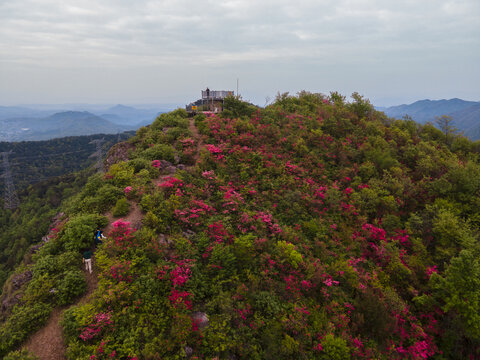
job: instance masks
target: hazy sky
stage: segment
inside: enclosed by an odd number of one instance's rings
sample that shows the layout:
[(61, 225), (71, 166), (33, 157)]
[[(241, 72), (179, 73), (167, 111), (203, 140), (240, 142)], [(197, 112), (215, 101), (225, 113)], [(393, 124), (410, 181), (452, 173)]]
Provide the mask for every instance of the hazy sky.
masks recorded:
[(208, 86), (215, 90), (235, 90), (237, 77), (243, 98), (264, 106), (267, 97), (274, 98), (277, 92), (295, 93), (301, 90), (326, 93), (337, 90), (347, 96), (356, 90), (377, 105), (391, 105), (426, 98), (436, 99), (457, 97), (480, 102), (480, 0), (472, 0), (199, 0), (81, 0), (0, 0), (0, 105), (35, 103), (186, 103), (199, 97), (200, 90)]

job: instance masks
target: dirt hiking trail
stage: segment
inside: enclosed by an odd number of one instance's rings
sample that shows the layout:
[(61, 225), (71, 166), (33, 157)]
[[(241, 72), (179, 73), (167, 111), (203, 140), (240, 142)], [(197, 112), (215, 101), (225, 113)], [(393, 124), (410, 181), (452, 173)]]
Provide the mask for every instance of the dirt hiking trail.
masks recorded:
[[(65, 359), (65, 347), (62, 330), (60, 323), (63, 311), (73, 306), (86, 303), (97, 288), (98, 284), (98, 280), (96, 271), (89, 275), (83, 268), (87, 284), (87, 291), (77, 302), (67, 307), (55, 308), (52, 312), (45, 326), (32, 335), (22, 347), (25, 348), (39, 358), (39, 360), (61, 360)], [(136, 202), (130, 202), (130, 211), (126, 216), (121, 218), (123, 221), (130, 222), (132, 228), (138, 228), (141, 224), (143, 217), (142, 211)], [(202, 138), (197, 129), (194, 123), (194, 119), (190, 118), (189, 128), (193, 136), (197, 142), (196, 152), (194, 156), (195, 163), (198, 160), (202, 143)], [(103, 231), (107, 235), (113, 228), (113, 223), (120, 218), (114, 217), (110, 211), (105, 215), (108, 219), (108, 224)], [(152, 182), (157, 185), (163, 182), (169, 175), (161, 175)]]
[(63, 311), (77, 304), (84, 304), (93, 293), (97, 286), (98, 282), (96, 273), (89, 274), (85, 272), (85, 276), (87, 285), (87, 291), (76, 303), (67, 307), (55, 308), (51, 314), (46, 325), (31, 336), (30, 338), (23, 347), (35, 355), (42, 360), (56, 360), (65, 359), (65, 346), (63, 340), (63, 336), (61, 327), (59, 323), (61, 319)]

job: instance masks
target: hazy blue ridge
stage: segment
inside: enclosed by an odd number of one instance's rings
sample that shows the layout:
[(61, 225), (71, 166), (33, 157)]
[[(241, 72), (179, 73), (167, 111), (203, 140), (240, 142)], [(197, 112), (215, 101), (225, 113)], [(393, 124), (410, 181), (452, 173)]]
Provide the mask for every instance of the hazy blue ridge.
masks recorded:
[(384, 108), (377, 107), (377, 109), (384, 112), (387, 116), (400, 119), (407, 115), (417, 122), (423, 124), (427, 122), (435, 122), (436, 117), (444, 115), (452, 116), (454, 120), (454, 126), (459, 130), (463, 132), (465, 136), (475, 140), (480, 138), (480, 102), (470, 101), (455, 98), (448, 100), (423, 100), (417, 101), (411, 104), (406, 104)]

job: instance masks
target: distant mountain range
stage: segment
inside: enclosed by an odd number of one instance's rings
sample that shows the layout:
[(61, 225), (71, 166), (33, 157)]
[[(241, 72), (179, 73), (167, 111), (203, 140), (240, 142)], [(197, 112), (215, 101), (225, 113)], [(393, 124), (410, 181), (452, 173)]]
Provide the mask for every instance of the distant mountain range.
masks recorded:
[(468, 101), (456, 98), (448, 100), (422, 100), (406, 105), (407, 104), (383, 108), (378, 108), (378, 110), (383, 111), (387, 116), (400, 119), (407, 115), (417, 122), (423, 124), (430, 121), (435, 124), (436, 117), (444, 115), (452, 116), (454, 120), (454, 125), (458, 130), (463, 131), (464, 135), (474, 140), (480, 139), (480, 102)]
[(10, 107), (0, 106), (0, 141), (21, 141), (44, 140), (60, 137), (99, 134), (111, 134), (135, 129), (150, 124), (161, 113), (166, 109), (159, 110), (155, 109), (139, 109), (134, 107), (122, 105), (117, 105), (112, 107), (101, 109), (91, 106), (92, 111), (61, 111), (43, 108), (37, 109), (26, 107)]
[(108, 109), (103, 113), (98, 114), (103, 118), (120, 125), (127, 125), (134, 126), (134, 125), (150, 123), (159, 115), (159, 111), (148, 109), (138, 109), (133, 107), (122, 105), (117, 105)]
[(5, 119), (0, 121), (0, 141), (19, 141), (46, 140), (60, 137), (97, 134), (109, 134), (121, 132), (132, 129), (125, 126), (117, 125), (107, 120), (88, 112), (69, 111), (57, 113), (43, 118), (32, 118), (26, 117)]

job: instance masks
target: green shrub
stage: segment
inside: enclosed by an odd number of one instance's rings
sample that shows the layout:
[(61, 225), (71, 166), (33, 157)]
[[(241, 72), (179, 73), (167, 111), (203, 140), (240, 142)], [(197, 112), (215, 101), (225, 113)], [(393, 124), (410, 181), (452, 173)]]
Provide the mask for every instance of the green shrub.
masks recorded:
[(84, 276), (80, 270), (70, 270), (65, 272), (63, 277), (60, 281), (58, 285), (57, 301), (59, 305), (66, 305), (72, 303), (75, 298), (83, 294), (86, 290), (86, 284)]
[(36, 276), (30, 281), (24, 295), (23, 300), (27, 303), (35, 303), (39, 301), (46, 302), (50, 302), (53, 298), (53, 294), (52, 290), (55, 286), (53, 276), (48, 274), (41, 274), (43, 275)]
[(190, 131), (187, 129), (182, 128), (178, 127), (173, 127), (175, 128), (171, 128), (166, 132), (168, 142), (171, 143), (179, 138), (183, 136), (188, 136), (190, 135)]
[(58, 268), (57, 263), (57, 259), (55, 256), (51, 255), (46, 255), (44, 256), (39, 258), (35, 264), (33, 268), (33, 277), (35, 278), (39, 277), (43, 275), (51, 275), (56, 273)]
[(27, 338), (27, 336), (45, 324), (51, 311), (51, 305), (39, 302), (25, 306), (16, 306), (14, 309), (12, 314), (5, 323), (2, 324), (0, 328), (0, 355), (4, 355), (17, 346)]
[(6, 360), (36, 360), (39, 358), (32, 354), (27, 350), (25, 349), (21, 350), (15, 351), (9, 353), (9, 354), (2, 359)]
[(279, 241), (277, 244), (277, 248), (279, 255), (280, 261), (282, 262), (286, 262), (293, 266), (294, 268), (298, 268), (298, 264), (303, 262), (303, 259), (301, 254), (295, 250), (295, 246), (292, 244), (285, 241)]
[(278, 297), (273, 293), (265, 291), (260, 291), (254, 295), (254, 299), (255, 309), (259, 311), (267, 317), (270, 318), (275, 316), (279, 314), (282, 309), (281, 303)]
[(480, 262), (473, 252), (468, 250), (462, 250), (458, 256), (451, 259), (450, 265), (446, 269), (444, 277), (434, 273), (430, 280), (436, 296), (444, 301), (443, 311), (450, 312), (458, 316), (464, 329), (465, 333), (468, 337), (477, 341), (480, 340), (480, 316), (479, 312), (480, 298)]
[(91, 196), (95, 195), (96, 192), (103, 184), (102, 174), (98, 173), (96, 174), (91, 176), (85, 186), (82, 192), (82, 194), (86, 195), (87, 196)]
[(188, 128), (189, 123), (187, 118), (189, 114), (183, 109), (178, 109), (172, 112), (162, 114), (151, 124), (151, 128), (155, 130), (161, 130), (166, 127), (177, 127)]
[(67, 269), (80, 267), (82, 261), (81, 260), (81, 256), (78, 252), (72, 251), (67, 251), (58, 256), (57, 259), (58, 269), (64, 271)]
[(80, 325), (77, 319), (77, 309), (75, 306), (68, 309), (63, 312), (63, 316), (60, 322), (60, 324), (62, 327), (65, 338), (70, 341), (75, 339), (79, 336), (80, 332)]
[(141, 158), (136, 158), (131, 160), (127, 163), (132, 166), (133, 166), (135, 174), (136, 173), (137, 173), (141, 170), (149, 167), (150, 164), (151, 166), (151, 162), (145, 159)]
[(222, 116), (231, 118), (235, 117), (250, 116), (256, 112), (258, 108), (251, 104), (247, 102), (243, 101), (237, 97), (229, 96), (224, 99), (224, 110)]
[(166, 160), (172, 162), (174, 161), (174, 150), (170, 145), (166, 144), (157, 144), (145, 150), (140, 154), (140, 156), (148, 160)]
[(114, 205), (116, 201), (124, 195), (123, 190), (117, 187), (110, 184), (107, 184), (98, 190), (97, 194), (97, 198), (99, 198), (100, 204), (99, 210), (102, 212), (108, 210), (110, 206)]
[(129, 164), (130, 163), (124, 162), (120, 162), (113, 165), (109, 168), (108, 175), (112, 177), (111, 181), (115, 186), (119, 187), (123, 190), (124, 187), (131, 184), (134, 176), (134, 167)]
[(128, 214), (130, 210), (130, 205), (126, 198), (122, 198), (118, 200), (117, 200), (116, 204), (113, 210), (113, 215), (116, 217), (124, 216)]
[(94, 231), (98, 226), (102, 227), (106, 225), (106, 218), (102, 216), (89, 214), (87, 215), (81, 215), (71, 219), (65, 226), (62, 238), (66, 250), (79, 252), (81, 249), (90, 248), (93, 244)]
[(328, 334), (322, 341), (323, 352), (320, 359), (329, 360), (346, 360), (350, 359), (350, 350), (346, 343), (343, 339), (334, 337), (332, 334)]

